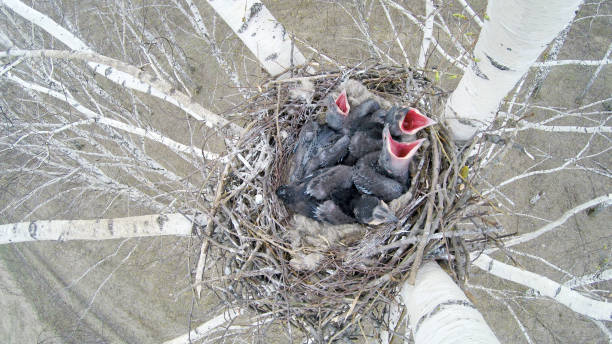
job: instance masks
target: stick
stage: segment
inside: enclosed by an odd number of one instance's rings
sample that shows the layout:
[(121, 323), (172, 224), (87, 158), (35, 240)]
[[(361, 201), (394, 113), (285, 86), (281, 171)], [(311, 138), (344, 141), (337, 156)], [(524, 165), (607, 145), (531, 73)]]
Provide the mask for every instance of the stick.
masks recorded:
[(416, 275), (423, 258), (423, 254), (425, 247), (428, 242), (428, 238), (430, 234), (433, 214), (433, 209), (438, 186), (438, 180), (440, 165), (440, 157), (438, 149), (438, 142), (433, 130), (430, 135), (432, 143), (433, 155), (433, 172), (430, 191), (431, 190), (427, 206), (427, 217), (425, 226), (423, 236), (417, 248), (416, 257), (411, 269), (408, 281), (409, 285), (414, 285), (416, 279)]

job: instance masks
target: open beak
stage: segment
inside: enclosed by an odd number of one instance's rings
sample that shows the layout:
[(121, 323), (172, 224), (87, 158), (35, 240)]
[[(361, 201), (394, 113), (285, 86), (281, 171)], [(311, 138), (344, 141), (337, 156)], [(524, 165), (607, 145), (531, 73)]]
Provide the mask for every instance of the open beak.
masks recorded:
[(350, 110), (350, 107), (345, 89), (340, 94), (335, 100), (335, 104), (337, 105), (339, 113), (347, 117)]
[(425, 115), (420, 113), (418, 109), (412, 108), (406, 108), (399, 111), (405, 111), (405, 114), (400, 118), (399, 122), (399, 126), (402, 133), (410, 135), (414, 135), (420, 130), (437, 123)]
[(415, 141), (407, 142), (406, 143), (397, 141), (393, 139), (389, 131), (388, 126), (385, 126), (383, 133), (383, 147), (387, 152), (390, 158), (390, 168), (394, 171), (399, 171), (407, 169), (410, 162), (420, 146), (421, 146), (426, 139), (420, 139)]

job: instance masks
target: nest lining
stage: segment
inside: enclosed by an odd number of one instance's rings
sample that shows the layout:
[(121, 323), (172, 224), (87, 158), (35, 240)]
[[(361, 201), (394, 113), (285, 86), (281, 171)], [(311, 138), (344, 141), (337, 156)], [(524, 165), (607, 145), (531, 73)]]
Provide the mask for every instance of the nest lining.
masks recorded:
[(275, 190), (286, 182), (292, 151), (301, 126), (308, 121), (315, 120), (326, 110), (321, 101), (342, 83), (351, 80), (359, 81), (388, 108), (392, 104), (412, 106), (441, 123), (437, 115), (444, 104), (445, 93), (412, 68), (376, 67), (301, 76), (299, 71), (290, 79), (268, 81), (265, 89), (236, 110), (252, 119), (246, 132), (233, 147), (235, 158), (226, 164), (218, 185), (211, 218), (215, 225), (206, 233), (217, 245), (224, 268), (217, 281), (222, 280), (222, 297), (232, 303), (239, 302), (259, 311), (273, 314), (321, 338), (339, 335), (352, 327), (359, 318), (374, 308), (386, 305), (393, 300), (398, 286), (415, 273), (423, 258), (446, 259), (454, 276), (461, 281), (467, 272), (465, 253), (486, 241), (499, 227), (488, 218), (492, 207), (471, 187), (470, 176), (477, 175), (478, 161), (468, 157), (471, 146), (457, 148), (441, 124), (422, 130), (418, 137), (426, 137), (429, 143), (415, 155), (412, 184), (407, 193), (391, 204), (401, 222), (372, 228), (361, 226), (329, 226), (298, 216), (289, 216), (280, 200), (276, 199)]

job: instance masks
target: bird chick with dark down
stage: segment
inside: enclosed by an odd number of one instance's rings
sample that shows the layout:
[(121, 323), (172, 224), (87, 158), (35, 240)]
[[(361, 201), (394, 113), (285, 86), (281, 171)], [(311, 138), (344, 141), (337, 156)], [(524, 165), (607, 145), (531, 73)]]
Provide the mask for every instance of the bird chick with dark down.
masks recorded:
[(361, 193), (378, 197), (387, 202), (399, 197), (405, 192), (405, 185), (391, 178), (385, 176), (379, 172), (378, 161), (377, 161), (380, 155), (380, 150), (367, 154), (358, 161), (354, 167), (353, 174), (353, 182), (357, 188)]
[(373, 99), (367, 99), (367, 100), (356, 106), (349, 112), (347, 121), (345, 124), (344, 133), (351, 135), (358, 130), (362, 130), (361, 127), (368, 124), (370, 121), (371, 115), (380, 109), (380, 104)]
[(296, 145), (294, 149), (294, 153), (292, 171), (289, 178), (289, 182), (293, 182), (303, 178), (306, 164), (311, 158), (315, 152), (316, 148), (316, 140), (319, 129), (317, 122), (306, 122), (303, 126), (300, 131)]
[(354, 133), (351, 138), (349, 146), (349, 156), (352, 161), (356, 161), (360, 158), (369, 153), (380, 149), (381, 141), (380, 143), (381, 131), (377, 128), (373, 127), (368, 130), (361, 130)]
[(331, 128), (338, 131), (343, 129), (347, 121), (350, 109), (350, 105), (345, 90), (343, 90), (338, 97), (334, 99), (332, 96), (328, 96), (327, 101), (326, 124)]
[(402, 108), (392, 107), (387, 113), (385, 121), (389, 126), (390, 132), (394, 137), (401, 137), (406, 140), (414, 140), (418, 131), (434, 124), (436, 124), (436, 122), (424, 115), (418, 110), (414, 108)]
[(371, 225), (378, 225), (391, 222), (397, 222), (398, 220), (393, 212), (386, 203), (376, 197), (369, 195), (362, 195), (359, 197), (354, 199), (353, 206), (354, 215), (358, 222)]
[(352, 182), (351, 178), (352, 170), (350, 166), (339, 165), (332, 167), (318, 170), (300, 181), (287, 185), (278, 188), (276, 194), (290, 210), (308, 217), (332, 224), (339, 224), (352, 223), (356, 222), (354, 218), (344, 213), (341, 207), (332, 200), (332, 194), (341, 193), (343, 190), (352, 188)]
[(336, 99), (330, 97), (326, 115), (326, 124), (320, 125), (314, 122), (307, 123), (300, 132), (295, 150), (294, 171), (290, 178), (290, 184), (278, 188), (277, 195), (285, 204), (289, 210), (319, 221), (335, 225), (359, 222), (365, 224), (376, 225), (398, 220), (386, 203), (399, 197), (410, 187), (410, 162), (418, 149), (423, 144), (424, 139), (407, 142), (396, 141), (392, 134), (402, 139), (413, 138), (416, 132), (435, 123), (415, 109), (394, 107), (389, 110), (382, 109), (377, 101), (369, 99), (351, 108), (345, 90)]
[(410, 142), (400, 142), (393, 139), (389, 130), (388, 125), (386, 125), (383, 131), (383, 148), (379, 156), (378, 164), (385, 173), (404, 185), (407, 185), (410, 175), (409, 166), (411, 161), (419, 147), (420, 147), (426, 139), (421, 139)]
[(305, 174), (307, 175), (311, 173), (317, 169), (321, 167), (326, 167), (333, 166), (341, 162), (346, 155), (348, 151), (350, 140), (349, 136), (344, 135), (334, 143), (330, 146), (317, 151), (316, 155), (311, 158), (307, 163), (305, 169)]

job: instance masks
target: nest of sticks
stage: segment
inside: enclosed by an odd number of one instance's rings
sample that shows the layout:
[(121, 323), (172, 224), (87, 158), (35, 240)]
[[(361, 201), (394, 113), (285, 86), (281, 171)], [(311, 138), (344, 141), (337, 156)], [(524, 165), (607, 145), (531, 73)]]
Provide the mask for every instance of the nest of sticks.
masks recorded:
[(328, 72), (312, 75), (293, 70), (292, 77), (279, 80), (271, 79), (260, 87), (260, 92), (233, 111), (248, 119), (245, 133), (229, 148), (232, 157), (222, 165), (220, 178), (211, 198), (213, 205), (208, 225), (203, 232), (207, 246), (212, 242), (220, 257), (218, 275), (202, 282), (206, 285), (216, 281), (215, 290), (229, 302), (242, 305), (293, 324), (316, 338), (330, 340), (349, 334), (362, 317), (393, 302), (401, 284), (413, 280), (423, 259), (444, 260), (449, 271), (461, 285), (467, 276), (468, 252), (478, 249), (495, 240), (500, 227), (489, 216), (497, 210), (480, 196), (473, 184), (479, 168), (478, 154), (473, 154), (474, 147), (481, 142), (475, 141), (458, 147), (450, 138), (446, 129), (440, 124), (422, 130), (418, 136), (427, 138), (427, 144), (422, 147), (413, 160), (412, 183), (407, 193), (390, 204), (400, 222), (372, 227), (358, 225), (330, 226), (288, 213), (275, 193), (278, 186), (285, 185), (293, 151), (301, 126), (308, 121), (317, 120), (325, 110), (323, 101), (329, 93), (348, 82), (355, 82), (387, 104), (412, 106), (441, 124), (439, 116), (446, 100), (445, 93), (417, 71), (407, 68), (375, 66), (367, 68)]

